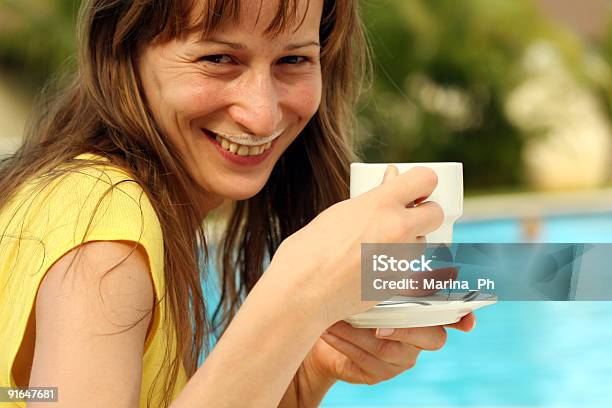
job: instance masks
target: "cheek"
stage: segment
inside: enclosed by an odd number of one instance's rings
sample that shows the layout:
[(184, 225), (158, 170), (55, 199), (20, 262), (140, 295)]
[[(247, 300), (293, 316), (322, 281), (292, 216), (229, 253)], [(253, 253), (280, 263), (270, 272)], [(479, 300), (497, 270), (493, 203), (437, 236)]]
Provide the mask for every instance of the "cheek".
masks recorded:
[(185, 97), (184, 100), (189, 105), (187, 109), (195, 111), (200, 111), (209, 112), (217, 109), (226, 103), (223, 99), (223, 95), (227, 94), (224, 90), (223, 84), (213, 80), (203, 80), (200, 76), (185, 85), (183, 93)]
[(306, 82), (297, 86), (290, 91), (288, 96), (289, 104), (294, 112), (297, 114), (306, 122), (317, 112), (321, 101), (321, 80), (314, 80), (312, 81)]
[(162, 102), (168, 110), (175, 113), (178, 119), (189, 120), (213, 111), (222, 106), (224, 102), (220, 99), (220, 95), (223, 95), (219, 88), (200, 79), (191, 79), (186, 78), (166, 85), (166, 91), (162, 97)]

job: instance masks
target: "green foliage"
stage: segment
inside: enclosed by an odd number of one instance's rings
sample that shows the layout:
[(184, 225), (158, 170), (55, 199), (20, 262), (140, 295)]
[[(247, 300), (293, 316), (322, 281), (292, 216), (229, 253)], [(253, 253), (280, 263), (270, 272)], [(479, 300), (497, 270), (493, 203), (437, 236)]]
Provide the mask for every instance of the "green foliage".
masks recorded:
[(592, 70), (593, 81), (598, 85), (598, 90), (605, 104), (605, 107), (608, 117), (612, 117), (612, 34), (612, 18), (608, 17), (608, 23), (602, 36), (597, 46), (601, 60), (597, 62), (596, 68)]
[(527, 0), (419, 0), (387, 1), (368, 1), (364, 6), (365, 17), (374, 50), (377, 69), (373, 97), (361, 113), (363, 127), (360, 134), (364, 140), (363, 152), (368, 161), (459, 161), (464, 163), (466, 187), (479, 188), (520, 185), (523, 181), (521, 158), (524, 136), (504, 116), (504, 99), (520, 78), (519, 63), (525, 49), (534, 40), (544, 38), (556, 44), (569, 59), (577, 52), (577, 43), (545, 20)]
[(52, 74), (58, 71), (60, 67), (69, 62), (70, 57), (74, 54), (75, 46), (75, 24), (79, 1), (69, 0), (0, 0), (0, 21), (4, 22), (0, 27), (0, 64), (22, 75), (30, 87), (39, 88)]

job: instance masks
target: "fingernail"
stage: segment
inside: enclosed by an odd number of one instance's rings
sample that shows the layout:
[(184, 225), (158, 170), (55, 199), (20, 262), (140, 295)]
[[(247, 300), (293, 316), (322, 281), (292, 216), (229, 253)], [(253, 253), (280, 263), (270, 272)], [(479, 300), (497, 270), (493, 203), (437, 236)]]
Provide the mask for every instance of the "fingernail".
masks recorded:
[(388, 337), (392, 335), (394, 333), (395, 329), (391, 328), (378, 328), (376, 332), (376, 336), (379, 337)]
[(389, 180), (392, 175), (395, 176), (397, 172), (397, 168), (393, 165), (392, 164), (388, 164), (386, 168), (385, 172), (383, 176), (383, 183), (384, 183)]

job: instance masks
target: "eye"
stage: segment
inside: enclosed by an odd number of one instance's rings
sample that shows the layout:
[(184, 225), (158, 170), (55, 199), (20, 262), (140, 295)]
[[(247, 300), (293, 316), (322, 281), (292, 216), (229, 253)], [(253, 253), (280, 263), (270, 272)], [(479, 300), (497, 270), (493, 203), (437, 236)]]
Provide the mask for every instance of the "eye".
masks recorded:
[(215, 64), (224, 64), (231, 63), (233, 59), (229, 56), (225, 54), (218, 54), (216, 55), (212, 55), (204, 56), (199, 59), (201, 61), (209, 62)]
[(296, 65), (307, 62), (309, 60), (307, 57), (301, 56), (288, 56), (280, 59), (280, 62), (286, 64), (292, 65)]

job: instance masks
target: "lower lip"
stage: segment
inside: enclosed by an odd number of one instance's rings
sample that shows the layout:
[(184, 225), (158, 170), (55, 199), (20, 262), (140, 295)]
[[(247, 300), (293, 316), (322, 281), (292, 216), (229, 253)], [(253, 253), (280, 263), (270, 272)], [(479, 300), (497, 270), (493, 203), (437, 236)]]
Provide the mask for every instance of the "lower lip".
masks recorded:
[(240, 156), (222, 148), (221, 144), (208, 132), (204, 130), (202, 130), (205, 135), (213, 144), (222, 156), (231, 162), (236, 164), (243, 165), (255, 165), (260, 163), (264, 161), (271, 153), (277, 141), (280, 137), (273, 140), (270, 148), (266, 150), (262, 153), (258, 155), (250, 156)]

